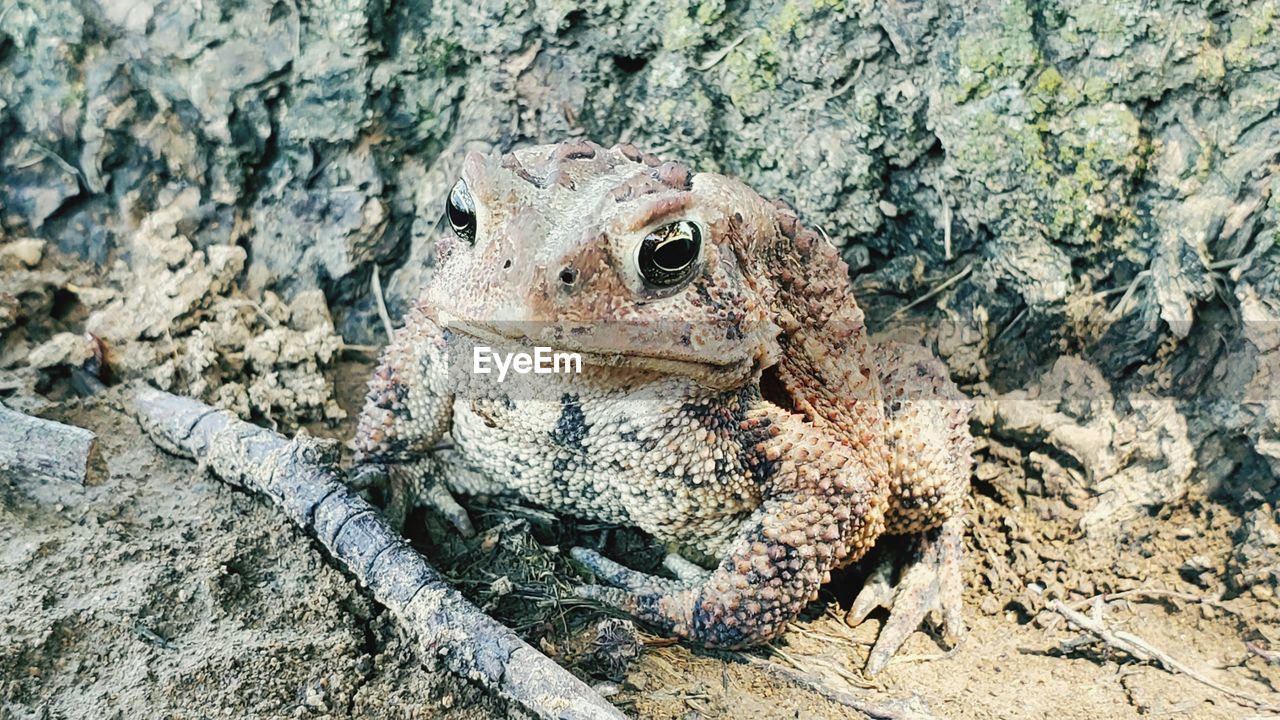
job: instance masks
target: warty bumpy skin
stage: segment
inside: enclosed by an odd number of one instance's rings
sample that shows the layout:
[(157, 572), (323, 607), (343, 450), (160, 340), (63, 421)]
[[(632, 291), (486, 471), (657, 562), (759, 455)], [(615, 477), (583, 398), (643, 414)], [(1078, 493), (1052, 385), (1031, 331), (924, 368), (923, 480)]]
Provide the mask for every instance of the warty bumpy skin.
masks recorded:
[[(468, 528), (449, 492), (516, 495), (563, 514), (636, 526), (712, 568), (671, 557), (672, 578), (644, 575), (581, 548), (573, 554), (612, 587), (588, 586), (581, 593), (617, 606), (676, 635), (713, 647), (745, 647), (774, 639), (817, 593), (832, 571), (857, 560), (885, 533), (914, 535), (935, 543), (945, 522), (953, 545), (971, 470), (970, 405), (927, 349), (893, 344), (871, 346), (839, 252), (780, 203), (769, 203), (737, 180), (667, 162), (624, 145), (608, 149), (585, 141), (523, 149), (500, 157), (467, 156), (453, 211), (463, 224), (438, 240), (436, 274), (381, 357), (358, 425), (356, 462), (388, 467), (394, 479)], [(476, 376), (469, 365), (476, 344), (515, 351), (541, 344), (583, 354), (581, 374)], [(656, 287), (644, 277), (645, 249), (682, 222), (697, 226), (696, 258), (673, 287)], [(913, 626), (941, 600), (957, 619), (959, 597), (921, 599), (917, 592), (902, 611)], [(958, 552), (921, 555), (958, 562)]]

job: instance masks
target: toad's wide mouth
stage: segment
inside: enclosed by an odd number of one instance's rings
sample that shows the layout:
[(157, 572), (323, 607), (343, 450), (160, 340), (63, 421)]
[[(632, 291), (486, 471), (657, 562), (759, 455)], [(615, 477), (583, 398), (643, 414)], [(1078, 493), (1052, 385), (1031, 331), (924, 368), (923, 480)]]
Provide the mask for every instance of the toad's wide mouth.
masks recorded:
[(499, 346), (527, 348), (545, 347), (555, 352), (577, 353), (588, 366), (630, 368), (690, 376), (713, 385), (722, 385), (716, 379), (741, 377), (754, 366), (756, 355), (748, 342), (741, 343), (735, 352), (723, 354), (715, 360), (697, 357), (695, 351), (664, 353), (607, 348), (608, 340), (627, 341), (628, 346), (643, 347), (647, 339), (651, 348), (671, 339), (677, 333), (664, 333), (662, 329), (647, 326), (613, 323), (606, 325), (584, 324), (580, 325), (558, 322), (510, 321), (488, 322), (463, 319), (441, 310), (436, 320), (442, 330)]

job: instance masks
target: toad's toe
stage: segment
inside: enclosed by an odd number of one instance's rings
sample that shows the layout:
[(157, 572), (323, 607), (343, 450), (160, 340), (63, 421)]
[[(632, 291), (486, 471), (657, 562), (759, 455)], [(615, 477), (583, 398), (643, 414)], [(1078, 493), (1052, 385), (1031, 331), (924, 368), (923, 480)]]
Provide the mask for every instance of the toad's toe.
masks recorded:
[(962, 519), (954, 517), (940, 527), (922, 534), (915, 541), (911, 559), (896, 586), (890, 584), (893, 560), (889, 557), (873, 573), (855, 600), (845, 620), (851, 626), (859, 625), (876, 607), (890, 608), (890, 616), (884, 625), (868, 658), (865, 670), (869, 676), (881, 671), (910, 635), (927, 619), (941, 628), (944, 639), (954, 647), (958, 645), (965, 631), (962, 614), (963, 589), (960, 570), (961, 562)]

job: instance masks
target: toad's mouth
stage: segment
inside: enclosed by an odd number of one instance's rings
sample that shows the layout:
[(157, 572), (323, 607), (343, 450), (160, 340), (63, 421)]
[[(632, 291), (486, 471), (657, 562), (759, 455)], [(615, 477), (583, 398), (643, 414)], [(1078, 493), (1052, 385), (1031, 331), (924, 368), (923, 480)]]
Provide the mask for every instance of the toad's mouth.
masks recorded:
[[(742, 343), (738, 351), (713, 360), (697, 357), (693, 350), (666, 354), (625, 349), (603, 349), (600, 327), (587, 324), (579, 326), (550, 322), (480, 322), (459, 318), (447, 312), (438, 312), (437, 322), (442, 330), (476, 340), (509, 347), (513, 345), (525, 348), (546, 347), (555, 352), (577, 353), (588, 366), (631, 368), (693, 377), (713, 385), (721, 385), (724, 379), (741, 377), (754, 366), (754, 355), (748, 343)], [(641, 346), (645, 329), (638, 326), (619, 326), (631, 332), (620, 332), (613, 338), (628, 341), (626, 345)], [(649, 329), (651, 348), (662, 337), (659, 331)]]

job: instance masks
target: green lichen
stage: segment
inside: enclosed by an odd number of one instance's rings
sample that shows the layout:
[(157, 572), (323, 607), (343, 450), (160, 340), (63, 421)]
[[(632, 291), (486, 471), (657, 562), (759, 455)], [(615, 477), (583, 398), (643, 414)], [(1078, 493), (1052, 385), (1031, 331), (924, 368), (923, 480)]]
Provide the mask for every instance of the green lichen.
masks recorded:
[(84, 107), (88, 97), (86, 85), (81, 79), (78, 78), (73, 80), (69, 81), (66, 92), (61, 100), (61, 108), (64, 112), (72, 109)]
[(653, 118), (659, 125), (668, 126), (674, 121), (679, 105), (674, 98), (664, 98), (657, 106), (653, 108)]
[(1195, 170), (1195, 176), (1202, 180), (1208, 176), (1213, 164), (1213, 159), (1218, 149), (1217, 145), (1205, 132), (1200, 132), (1198, 137), (1201, 151), (1197, 158)]
[(724, 14), (726, 8), (724, 0), (704, 0), (704, 2), (699, 3), (695, 12), (694, 18), (699, 24), (706, 25), (711, 25), (719, 21)]
[(1042, 114), (1056, 103), (1058, 92), (1063, 87), (1064, 79), (1057, 69), (1051, 66), (1040, 73), (1028, 94), (1028, 100), (1034, 112), (1038, 115)]
[(771, 24), (774, 30), (784, 33), (792, 33), (796, 27), (800, 25), (805, 16), (800, 7), (799, 3), (793, 0), (784, 4), (783, 8), (774, 18)]
[(1202, 82), (1211, 87), (1220, 85), (1225, 78), (1226, 70), (1223, 51), (1207, 43), (1203, 43), (1195, 59), (1196, 77)]
[(834, 12), (844, 11), (844, 0), (788, 0), (767, 25), (771, 31), (781, 36), (790, 35), (798, 39), (804, 39), (812, 34), (811, 28), (815, 23), (823, 21), (824, 17)]
[(1224, 62), (1234, 68), (1249, 69), (1260, 63), (1260, 53), (1255, 51), (1275, 43), (1274, 31), (1277, 19), (1280, 18), (1280, 2), (1269, 2), (1251, 5), (1240, 8), (1244, 15), (1235, 19), (1231, 26), (1229, 34), (1230, 39), (1223, 48)]
[(661, 35), (663, 47), (666, 51), (683, 52), (695, 50), (705, 42), (708, 36), (708, 24), (702, 21), (702, 17), (709, 17), (714, 13), (714, 9), (709, 8), (704, 16), (701, 5), (692, 15), (688, 4), (674, 3), (664, 17)]
[(881, 119), (881, 108), (878, 95), (874, 92), (855, 88), (852, 105), (853, 115), (859, 122), (869, 126), (878, 123)]
[(1082, 107), (1055, 124), (1057, 140), (1056, 165), (1046, 177), (1049, 184), (1048, 207), (1053, 208), (1048, 227), (1054, 235), (1065, 240), (1100, 242), (1105, 221), (1123, 220), (1133, 179), (1143, 165), (1147, 151), (1139, 120), (1126, 106), (1114, 103)]
[(1014, 115), (1007, 115), (994, 108), (984, 108), (966, 119), (962, 140), (950, 148), (951, 158), (961, 173), (977, 179), (994, 192), (1004, 192), (1016, 182), (1023, 182), (1026, 174), (1043, 155), (1043, 142), (1040, 133), (1035, 126)]
[(1108, 0), (1100, 2), (1088, 2), (1075, 5), (1071, 10), (1071, 16), (1076, 31), (1088, 33), (1105, 40), (1123, 40), (1127, 34), (1127, 30), (1142, 13), (1144, 8), (1141, 2), (1133, 4)]
[(423, 69), (435, 75), (442, 75), (452, 68), (463, 64), (465, 52), (457, 41), (447, 36), (438, 35), (431, 38), (426, 45), (421, 54)]
[(777, 45), (772, 35), (761, 33), (742, 43), (726, 57), (724, 63), (726, 74), (725, 90), (732, 104), (747, 116), (762, 114), (773, 101), (772, 93), (778, 86), (777, 70), (778, 66)]
[(1063, 84), (1063, 78), (1056, 68), (1051, 66), (1041, 73), (1037, 81), (1035, 88), (1036, 93), (1046, 96), (1053, 96)]
[(1007, 78), (1020, 79), (1039, 63), (1040, 54), (1033, 35), (1031, 14), (1022, 0), (1005, 0), (997, 10), (997, 15), (992, 24), (992, 32), (969, 35), (959, 39), (956, 55), (958, 66), (955, 73), (956, 90), (952, 98), (957, 102), (962, 102), (974, 95), (985, 96), (991, 88), (992, 81)]
[(1107, 101), (1112, 84), (1109, 79), (1099, 76), (1092, 76), (1086, 79), (1081, 89), (1081, 94), (1087, 103), (1099, 103)]

